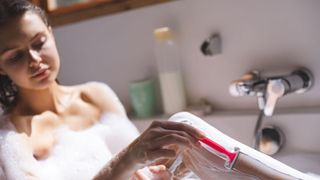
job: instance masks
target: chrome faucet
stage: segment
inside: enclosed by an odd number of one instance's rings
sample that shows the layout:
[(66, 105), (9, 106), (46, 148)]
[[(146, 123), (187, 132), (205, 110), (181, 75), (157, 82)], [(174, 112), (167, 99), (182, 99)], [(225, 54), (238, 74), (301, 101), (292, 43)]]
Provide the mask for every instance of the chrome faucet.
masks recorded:
[(294, 70), (291, 74), (283, 76), (267, 77), (261, 77), (258, 71), (253, 71), (245, 74), (238, 80), (233, 81), (230, 85), (229, 89), (231, 96), (258, 96), (258, 105), (260, 110), (263, 110), (266, 116), (272, 116), (277, 100), (285, 95), (292, 93), (302, 93), (308, 90), (312, 87), (313, 81), (313, 77), (309, 70), (301, 68), (303, 69)]

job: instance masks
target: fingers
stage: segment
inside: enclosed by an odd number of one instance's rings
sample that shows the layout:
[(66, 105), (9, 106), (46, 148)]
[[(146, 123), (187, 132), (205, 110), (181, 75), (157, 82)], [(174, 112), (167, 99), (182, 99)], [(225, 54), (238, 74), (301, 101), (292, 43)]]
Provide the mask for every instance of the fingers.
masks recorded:
[(193, 147), (192, 146), (192, 144), (194, 144), (198, 143), (198, 141), (192, 137), (186, 134), (180, 133), (171, 133), (166, 135), (165, 135), (158, 138), (154, 140), (154, 142), (148, 147), (151, 149), (156, 149), (169, 145), (174, 144), (179, 145), (189, 148)]
[(130, 180), (166, 180), (171, 179), (171, 173), (167, 171), (166, 167), (163, 165), (156, 165), (154, 166), (150, 166), (136, 171), (133, 175)]
[(166, 171), (166, 166), (162, 165), (158, 165), (154, 166), (150, 166), (148, 167), (151, 172), (154, 173), (159, 173), (165, 171)]
[(187, 124), (183, 123), (167, 121), (154, 121), (151, 125), (151, 127), (161, 127), (168, 130), (173, 130), (182, 131), (187, 133), (197, 139), (203, 138), (205, 136), (204, 133), (197, 129)]
[(166, 121), (154, 121), (149, 128), (144, 134), (144, 139), (149, 139), (149, 143), (147, 144), (147, 148), (151, 150), (154, 149), (158, 149), (168, 145), (174, 144), (179, 145), (191, 148), (193, 144), (194, 145), (196, 146), (200, 146), (199, 139), (200, 138), (204, 136), (202, 132), (191, 126), (183, 123), (174, 122)]
[(162, 165), (158, 165), (156, 166), (150, 166), (148, 167), (151, 173), (152, 173), (157, 177), (154, 179), (165, 180), (172, 179), (172, 175), (166, 168), (166, 166)]
[(149, 161), (153, 161), (158, 159), (167, 158), (171, 158), (176, 156), (176, 150), (165, 148), (170, 145), (174, 145), (183, 146), (192, 149), (193, 145), (200, 146), (199, 138), (204, 137), (203, 133), (195, 128), (189, 125), (183, 123), (167, 121), (154, 121), (151, 125), (131, 146), (138, 162), (143, 162), (147, 163)]
[(191, 141), (191, 142), (196, 143), (200, 140), (198, 139), (193, 136), (192, 136), (189, 134), (183, 131), (173, 130), (165, 130), (165, 132), (163, 132), (164, 137), (165, 135), (169, 135), (173, 134), (183, 137), (185, 137)]
[(133, 177), (129, 180), (149, 180), (149, 178), (144, 174), (142, 169), (141, 169), (137, 171), (133, 174)]
[(157, 150), (152, 150), (145, 152), (145, 159), (151, 161), (156, 160), (154, 159), (165, 158), (172, 158), (176, 156), (176, 152), (174, 150), (164, 149), (159, 149)]

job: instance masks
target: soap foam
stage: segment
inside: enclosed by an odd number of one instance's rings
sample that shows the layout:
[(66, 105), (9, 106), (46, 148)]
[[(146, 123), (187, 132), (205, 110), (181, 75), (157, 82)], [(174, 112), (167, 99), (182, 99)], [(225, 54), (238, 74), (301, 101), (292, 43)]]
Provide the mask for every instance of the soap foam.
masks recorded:
[(55, 132), (56, 144), (50, 153), (48, 158), (38, 161), (34, 158), (31, 150), (24, 139), (13, 129), (8, 126), (0, 126), (4, 130), (0, 130), (0, 165), (2, 165), (0, 172), (1, 179), (6, 179), (1, 177), (1, 171), (5, 172), (7, 179), (26, 179), (26, 173), (34, 174), (37, 178), (49, 180), (58, 179), (64, 180), (75, 179), (92, 179), (105, 164), (112, 158), (114, 154), (118, 152), (125, 147), (139, 135), (137, 130), (126, 117), (109, 113), (103, 115), (99, 123), (85, 130), (75, 132), (66, 127), (62, 127)]

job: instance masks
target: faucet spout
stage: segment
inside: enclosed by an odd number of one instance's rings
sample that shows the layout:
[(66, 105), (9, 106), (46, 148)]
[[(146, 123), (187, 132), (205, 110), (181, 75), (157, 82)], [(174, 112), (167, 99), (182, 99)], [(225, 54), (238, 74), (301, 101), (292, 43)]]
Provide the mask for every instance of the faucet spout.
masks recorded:
[(232, 96), (259, 96), (262, 94), (264, 94), (265, 88), (265, 84), (266, 86), (265, 80), (261, 78), (259, 72), (255, 70), (245, 74), (238, 80), (233, 81), (230, 85), (229, 87), (229, 91)]

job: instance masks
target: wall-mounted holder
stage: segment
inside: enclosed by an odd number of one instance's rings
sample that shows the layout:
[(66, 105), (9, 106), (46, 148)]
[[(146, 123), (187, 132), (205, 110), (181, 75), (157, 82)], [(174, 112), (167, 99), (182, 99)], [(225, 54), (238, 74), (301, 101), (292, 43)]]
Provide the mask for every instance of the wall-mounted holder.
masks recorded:
[(201, 52), (206, 56), (211, 56), (219, 54), (222, 52), (222, 41), (221, 37), (219, 33), (214, 33), (203, 42), (200, 48)]

